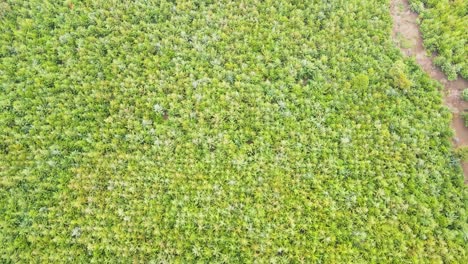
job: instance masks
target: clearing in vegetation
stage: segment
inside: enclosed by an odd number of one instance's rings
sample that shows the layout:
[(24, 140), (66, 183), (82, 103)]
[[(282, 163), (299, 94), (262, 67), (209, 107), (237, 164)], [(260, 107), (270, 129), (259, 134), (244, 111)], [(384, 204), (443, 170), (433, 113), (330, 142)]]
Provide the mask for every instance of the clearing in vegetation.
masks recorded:
[(441, 87), (427, 76), (412, 59), (403, 57), (391, 39), (392, 25), (389, 0), (311, 1), (136, 1), (131, 3), (115, 1), (51, 2), (33, 0), (1, 2), (0, 21), (0, 211), (0, 258), (5, 262), (204, 262), (223, 263), (260, 261), (265, 262), (408, 262), (418, 260), (465, 263), (467, 236), (466, 190), (458, 158), (451, 145), (450, 111), (443, 106)]

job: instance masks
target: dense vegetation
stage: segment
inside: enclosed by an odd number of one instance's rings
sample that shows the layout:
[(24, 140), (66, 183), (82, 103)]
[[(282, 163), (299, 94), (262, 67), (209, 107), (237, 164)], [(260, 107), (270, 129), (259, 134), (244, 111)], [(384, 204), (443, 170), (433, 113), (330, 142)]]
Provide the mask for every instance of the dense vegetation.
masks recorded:
[(464, 88), (466, 89), (463, 89), (462, 94), (462, 98), (464, 101), (468, 101), (468, 88)]
[(421, 30), (423, 34), (425, 46), (428, 50), (437, 54), (434, 61), (436, 65), (440, 66), (450, 80), (456, 79), (458, 74), (464, 78), (468, 79), (468, 0), (410, 0), (412, 9), (420, 14), (421, 20)]
[(410, 262), (418, 260), (462, 263), (467, 260), (466, 245), (468, 239), (466, 193), (458, 160), (451, 147), (450, 113), (442, 104), (440, 88), (411, 60), (405, 60), (390, 39), (391, 23), (388, 0), (308, 1), (299, 0), (201, 1), (78, 1), (9, 0), (0, 2), (0, 216), (0, 257), (3, 262), (148, 262), (250, 262), (254, 259), (263, 262)]

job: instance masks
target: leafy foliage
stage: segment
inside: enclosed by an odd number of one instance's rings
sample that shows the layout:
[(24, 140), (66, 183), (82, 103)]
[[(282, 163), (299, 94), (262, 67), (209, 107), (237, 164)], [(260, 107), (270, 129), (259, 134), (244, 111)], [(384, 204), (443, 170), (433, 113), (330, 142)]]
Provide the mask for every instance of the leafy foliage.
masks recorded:
[(76, 262), (80, 263), (125, 262), (175, 263), (300, 262), (310, 263), (405, 262), (420, 260), (463, 263), (466, 258), (467, 227), (466, 196), (461, 170), (451, 146), (450, 113), (443, 105), (439, 88), (412, 60), (404, 60), (390, 38), (391, 24), (388, 0), (272, 1), (127, 1), (10, 1), (2, 1), (0, 17), (0, 243), (1, 262)]
[(466, 127), (468, 127), (468, 114), (467, 112), (463, 112), (461, 115), (464, 120), (465, 126)]
[(456, 149), (456, 154), (460, 160), (467, 162), (468, 160), (468, 147), (461, 147)]
[(412, 9), (420, 14), (421, 18), (421, 29), (423, 34), (425, 46), (432, 52), (437, 53), (437, 57), (434, 61), (436, 65), (441, 67), (444, 72), (450, 81), (456, 79), (458, 74), (468, 79), (468, 1), (464, 0), (410, 0)]
[(462, 98), (464, 101), (468, 101), (468, 88), (465, 88), (462, 93)]

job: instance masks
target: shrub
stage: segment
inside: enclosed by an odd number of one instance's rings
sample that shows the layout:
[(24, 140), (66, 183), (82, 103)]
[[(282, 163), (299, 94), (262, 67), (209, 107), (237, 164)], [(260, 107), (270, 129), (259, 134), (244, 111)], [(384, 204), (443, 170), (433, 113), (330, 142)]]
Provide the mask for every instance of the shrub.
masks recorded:
[(411, 87), (412, 83), (408, 78), (406, 72), (406, 65), (401, 61), (397, 61), (392, 67), (389, 72), (390, 75), (393, 81), (394, 86), (399, 88), (405, 90), (409, 89)]
[(468, 147), (461, 147), (457, 148), (455, 152), (458, 158), (463, 161), (466, 162), (468, 162)]
[(468, 101), (468, 88), (465, 88), (462, 93), (462, 96), (463, 100)]

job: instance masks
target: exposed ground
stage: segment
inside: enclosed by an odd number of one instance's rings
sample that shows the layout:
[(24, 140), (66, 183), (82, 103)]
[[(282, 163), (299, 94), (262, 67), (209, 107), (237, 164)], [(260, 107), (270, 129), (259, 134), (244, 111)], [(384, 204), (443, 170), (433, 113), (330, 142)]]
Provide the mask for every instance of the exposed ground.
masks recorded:
[[(455, 136), (453, 140), (455, 147), (468, 146), (468, 128), (465, 127), (462, 114), (468, 107), (468, 102), (463, 101), (461, 95), (464, 88), (468, 87), (468, 81), (460, 77), (454, 81), (449, 81), (442, 71), (433, 64), (432, 57), (425, 49), (423, 45), (423, 39), (417, 21), (419, 16), (410, 10), (408, 0), (392, 0), (391, 7), (391, 12), (393, 19), (393, 37), (404, 54), (408, 56), (413, 56), (421, 67), (434, 79), (438, 81), (445, 87), (444, 98), (445, 103), (449, 108), (453, 114), (452, 127), (455, 132)], [(463, 162), (462, 166), (465, 178), (465, 183), (468, 183), (468, 162)]]

